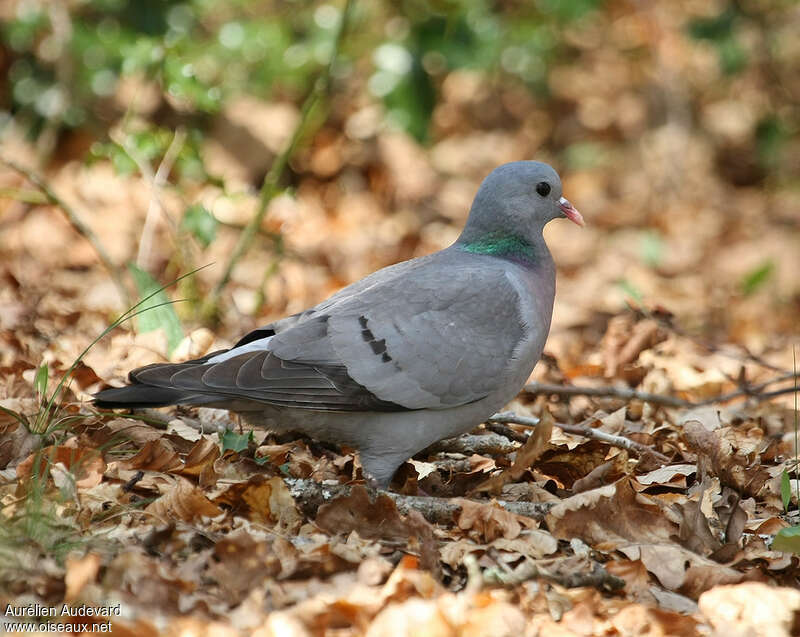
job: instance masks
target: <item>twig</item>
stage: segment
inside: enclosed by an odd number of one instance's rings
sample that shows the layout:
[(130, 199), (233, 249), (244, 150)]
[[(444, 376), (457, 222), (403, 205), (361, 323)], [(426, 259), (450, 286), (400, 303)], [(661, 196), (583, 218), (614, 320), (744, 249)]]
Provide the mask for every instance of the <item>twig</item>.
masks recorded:
[(596, 387), (565, 386), (552, 384), (538, 383), (529, 383), (522, 390), (529, 393), (540, 393), (564, 396), (588, 396), (618, 398), (625, 400), (637, 399), (643, 401), (670, 407), (696, 407), (728, 401), (743, 397), (750, 397), (759, 401), (763, 401), (792, 392), (792, 387), (765, 393), (760, 392), (770, 385), (793, 379), (795, 375), (789, 371), (785, 373), (754, 386), (747, 386), (734, 391), (699, 401), (690, 401), (671, 396), (638, 391), (630, 388), (610, 386)]
[[(283, 478), (301, 511), (310, 518), (314, 518), (319, 506), (341, 496), (349, 496), (351, 488), (349, 485), (335, 484), (323, 484), (309, 479)], [(379, 491), (394, 500), (400, 514), (406, 514), (411, 510), (415, 510), (422, 514), (429, 522), (439, 524), (451, 524), (456, 514), (462, 509), (456, 501), (442, 498), (403, 495), (387, 491)], [(516, 514), (542, 521), (552, 505), (549, 503), (511, 502), (495, 500), (506, 511)], [(368, 492), (372, 495), (378, 491), (367, 487)]]
[(731, 392), (697, 402), (694, 406), (702, 406), (719, 402), (726, 402), (733, 399), (745, 396), (754, 398), (760, 401), (768, 400), (774, 397), (792, 392), (793, 388), (788, 388), (766, 393), (761, 393), (763, 389), (771, 385), (798, 378), (793, 372), (787, 372), (783, 374), (753, 386), (746, 386)]
[(694, 403), (675, 397), (638, 391), (630, 388), (609, 386), (599, 387), (589, 387), (567, 386), (534, 382), (525, 386), (522, 390), (528, 393), (540, 393), (564, 396), (582, 396), (613, 397), (627, 400), (636, 399), (656, 404), (673, 407), (692, 407)]
[(186, 139), (186, 131), (179, 127), (175, 132), (171, 141), (155, 173), (147, 161), (143, 159), (125, 136), (121, 139), (112, 139), (121, 146), (137, 165), (143, 177), (150, 183), (151, 193), (136, 260), (137, 265), (143, 270), (151, 271), (151, 258), (153, 241), (160, 213), (166, 220), (172, 221), (160, 197), (160, 190), (164, 185)]
[(426, 449), (425, 453), (435, 453), (439, 452), (450, 453), (457, 453), (467, 455), (477, 454), (482, 455), (501, 455), (516, 451), (519, 447), (504, 436), (493, 433), (483, 435), (466, 434), (453, 438), (445, 439), (435, 443)]
[(789, 387), (781, 389), (770, 392), (759, 394), (752, 396), (756, 401), (761, 402), (767, 401), (779, 396), (794, 393), (797, 391), (797, 387)]
[[(591, 417), (578, 424), (554, 423), (565, 432), (604, 442), (613, 446), (626, 449), (641, 455), (648, 455), (663, 463), (669, 462), (669, 458), (649, 447), (625, 437), (605, 432), (591, 427), (590, 423), (596, 422), (597, 418)], [(506, 424), (510, 423), (533, 427), (539, 425), (539, 419), (530, 417), (520, 416), (512, 412), (501, 412), (491, 417), (488, 421)]]
[(614, 591), (623, 588), (625, 584), (624, 580), (610, 573), (598, 562), (590, 561), (591, 571), (575, 567), (574, 558), (571, 556), (566, 558), (539, 560), (526, 560), (515, 569), (502, 572), (495, 570), (484, 572), (484, 581), (488, 584), (501, 584), (507, 586), (514, 586), (535, 578), (543, 578), (561, 585), (567, 588), (592, 587), (607, 591)]
[(220, 295), (230, 280), (234, 268), (251, 245), (256, 234), (261, 225), (270, 202), (279, 192), (278, 184), (298, 143), (305, 133), (310, 114), (319, 101), (329, 93), (332, 74), (343, 38), (347, 28), (354, 0), (346, 0), (338, 29), (335, 36), (330, 61), (326, 68), (314, 83), (302, 106), (299, 120), (285, 148), (275, 159), (264, 179), (260, 191), (258, 208), (240, 236), (230, 256), (222, 276), (211, 294), (207, 307), (207, 314), (215, 312)]
[(49, 203), (61, 209), (71, 226), (90, 243), (104, 266), (108, 271), (114, 282), (127, 304), (130, 305), (131, 299), (122, 277), (121, 271), (115, 266), (106, 250), (95, 233), (83, 220), (76, 211), (61, 198), (47, 183), (43, 178), (33, 171), (5, 157), (0, 157), (0, 162), (23, 176), (43, 193)]
[(519, 443), (522, 444), (527, 440), (528, 436), (518, 432), (509, 427), (505, 424), (491, 420), (484, 423), (486, 429), (501, 436)]

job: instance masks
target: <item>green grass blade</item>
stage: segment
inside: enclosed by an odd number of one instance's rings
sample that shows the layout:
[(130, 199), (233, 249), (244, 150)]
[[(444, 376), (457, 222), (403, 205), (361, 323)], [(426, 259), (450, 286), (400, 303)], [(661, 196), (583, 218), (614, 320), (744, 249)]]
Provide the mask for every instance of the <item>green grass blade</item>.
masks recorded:
[(45, 398), (47, 395), (47, 390), (49, 371), (47, 363), (43, 362), (37, 370), (34, 383), (35, 388), (40, 397)]
[(784, 469), (781, 475), (780, 490), (782, 502), (785, 511), (788, 511), (788, 508), (791, 501), (791, 483), (788, 471)]
[[(138, 302), (129, 308), (100, 333), (94, 340), (90, 342), (73, 362), (70, 368), (66, 371), (53, 391), (43, 412), (48, 415), (56, 400), (65, 385), (71, 378), (74, 371), (94, 345), (124, 322), (152, 309), (174, 302), (170, 301), (150, 307), (141, 307), (167, 288), (211, 265), (207, 264), (190, 271), (178, 277), (166, 285), (145, 296)], [(38, 426), (39, 417), (37, 418), (37, 430)]]

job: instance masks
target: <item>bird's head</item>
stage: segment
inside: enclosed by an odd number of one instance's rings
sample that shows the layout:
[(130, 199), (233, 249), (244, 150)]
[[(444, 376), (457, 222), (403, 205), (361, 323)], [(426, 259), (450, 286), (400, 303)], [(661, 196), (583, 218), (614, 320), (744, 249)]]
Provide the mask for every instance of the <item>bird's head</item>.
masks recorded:
[(573, 205), (563, 196), (561, 180), (555, 170), (546, 163), (534, 161), (518, 161), (501, 165), (490, 173), (481, 184), (472, 206), (468, 220), (459, 242), (467, 251), (496, 254), (515, 249), (525, 249), (526, 245), (534, 246), (541, 242), (543, 229), (546, 223), (557, 218), (566, 218), (581, 226), (585, 225), (583, 217)]

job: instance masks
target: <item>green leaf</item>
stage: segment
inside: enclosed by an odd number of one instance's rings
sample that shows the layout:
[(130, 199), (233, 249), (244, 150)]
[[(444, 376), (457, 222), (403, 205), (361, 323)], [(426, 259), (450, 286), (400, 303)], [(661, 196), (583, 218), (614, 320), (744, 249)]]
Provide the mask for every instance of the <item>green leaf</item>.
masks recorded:
[(46, 396), (49, 372), (47, 364), (43, 362), (38, 368), (35, 376), (34, 385), (39, 396), (44, 397)]
[(643, 296), (640, 290), (632, 283), (626, 279), (622, 279), (617, 282), (618, 287), (626, 294), (639, 304), (643, 304)]
[(768, 281), (775, 269), (775, 263), (771, 260), (767, 260), (759, 266), (747, 273), (743, 278), (740, 284), (741, 289), (744, 295), (748, 296), (754, 293)]
[(791, 484), (788, 471), (784, 469), (781, 475), (780, 489), (783, 506), (785, 511), (787, 511), (791, 500)]
[(216, 236), (218, 222), (210, 211), (200, 204), (195, 204), (190, 206), (185, 210), (181, 224), (181, 228), (189, 232), (202, 243), (204, 247), (209, 246)]
[(709, 18), (702, 18), (693, 20), (689, 22), (688, 27), (689, 34), (694, 38), (699, 40), (702, 39), (718, 42), (731, 38), (734, 32), (734, 27), (737, 16), (733, 10), (729, 9), (716, 16)]
[(662, 262), (664, 251), (664, 243), (658, 232), (654, 231), (648, 231), (643, 236), (641, 242), (641, 256), (643, 261), (649, 266), (653, 268), (657, 267)]
[(800, 554), (800, 526), (792, 526), (780, 530), (776, 535), (771, 548), (774, 550)]
[(146, 272), (131, 263), (129, 269), (134, 279), (141, 299), (151, 296), (141, 307), (140, 312), (143, 312), (137, 317), (138, 329), (142, 332), (146, 332), (163, 329), (167, 337), (168, 347), (168, 353), (172, 352), (182, 340), (184, 336), (180, 321), (163, 288)]
[(249, 443), (254, 440), (253, 432), (252, 431), (246, 434), (238, 434), (231, 430), (226, 429), (222, 437), (222, 449), (223, 453), (228, 450), (231, 450), (237, 453), (247, 449)]

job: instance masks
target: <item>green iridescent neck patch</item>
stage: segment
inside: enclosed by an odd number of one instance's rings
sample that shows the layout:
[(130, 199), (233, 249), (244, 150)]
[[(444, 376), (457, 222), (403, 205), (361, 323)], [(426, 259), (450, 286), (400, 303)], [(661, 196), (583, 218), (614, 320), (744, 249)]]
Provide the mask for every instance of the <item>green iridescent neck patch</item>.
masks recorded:
[(519, 235), (511, 234), (491, 233), (478, 239), (466, 242), (461, 245), (462, 249), (468, 252), (479, 254), (484, 254), (496, 256), (513, 257), (527, 259), (533, 259), (535, 255), (534, 247), (527, 241)]

